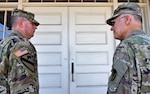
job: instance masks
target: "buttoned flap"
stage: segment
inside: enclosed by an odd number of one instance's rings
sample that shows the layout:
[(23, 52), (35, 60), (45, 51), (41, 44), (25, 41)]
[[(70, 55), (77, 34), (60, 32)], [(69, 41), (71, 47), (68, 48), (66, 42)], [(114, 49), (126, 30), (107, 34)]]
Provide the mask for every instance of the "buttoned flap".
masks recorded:
[(112, 73), (109, 79), (108, 88), (108, 92), (117, 92), (117, 90), (121, 80), (126, 72), (128, 68), (127, 64), (120, 62), (116, 62), (113, 66)]

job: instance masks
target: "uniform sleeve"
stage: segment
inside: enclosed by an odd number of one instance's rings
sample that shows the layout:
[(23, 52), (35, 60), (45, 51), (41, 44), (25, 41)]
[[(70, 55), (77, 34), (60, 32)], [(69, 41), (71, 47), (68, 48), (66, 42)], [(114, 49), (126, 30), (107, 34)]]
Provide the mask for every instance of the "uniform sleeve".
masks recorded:
[[(9, 44), (9, 46), (7, 46), (7, 50), (5, 50), (3, 55), (2, 58), (2, 65), (0, 65), (2, 68), (1, 72), (2, 76), (0, 75), (1, 77), (5, 79), (3, 82), (5, 84), (0, 83), (5, 89), (7, 91), (8, 91), (7, 93), (3, 93), (6, 94), (10, 94), (8, 93), (9, 92), (11, 92), (11, 94), (39, 94), (39, 88), (38, 75), (37, 56), (36, 51), (34, 47), (30, 42), (26, 41), (18, 41), (14, 44)], [(2, 69), (4, 72), (3, 74)], [(6, 74), (4, 74), (5, 73), (6, 71)]]
[(11, 49), (11, 41), (7, 40), (2, 42), (1, 41), (0, 48), (0, 93), (3, 94), (10, 94), (10, 88), (7, 82), (8, 80), (7, 79), (8, 75), (9, 63), (9, 58), (10, 50), (8, 49)]
[(137, 86), (137, 74), (135, 64), (134, 54), (134, 50), (130, 44), (128, 43), (122, 43), (118, 45), (114, 54), (113, 60), (112, 73), (109, 79), (108, 86), (108, 92), (109, 92), (108, 94), (138, 94), (134, 92), (135, 93), (131, 92), (136, 88), (136, 89), (138, 88), (134, 86)]
[(12, 92), (14, 93), (12, 94), (22, 94), (26, 93), (31, 94), (38, 94), (39, 90), (38, 92), (39, 87), (38, 76), (38, 71), (37, 60), (37, 56), (36, 51), (34, 47), (30, 42), (27, 41), (24, 43), (21, 42), (21, 45), (19, 42), (18, 44), (15, 48), (15, 49), (11, 54), (9, 58), (10, 62), (12, 62), (12, 64), (10, 64), (11, 68), (10, 72), (9, 72), (10, 74), (8, 78), (11, 91)]

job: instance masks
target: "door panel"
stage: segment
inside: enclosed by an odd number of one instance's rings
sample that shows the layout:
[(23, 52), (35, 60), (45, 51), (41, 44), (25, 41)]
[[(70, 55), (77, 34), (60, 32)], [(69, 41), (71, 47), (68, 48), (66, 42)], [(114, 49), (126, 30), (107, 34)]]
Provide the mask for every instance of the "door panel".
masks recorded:
[(37, 50), (38, 54), (39, 75), (40, 87), (40, 94), (85, 94), (106, 94), (107, 81), (111, 67), (112, 56), (114, 48), (113, 49), (114, 44), (113, 35), (110, 31), (110, 26), (106, 25), (105, 21), (111, 14), (111, 7), (25, 7), (25, 10), (31, 11), (35, 13), (35, 17), (40, 23), (40, 25), (36, 31), (34, 37), (30, 40), (35, 46)]
[(70, 80), (70, 94), (101, 94), (106, 94), (107, 85), (107, 81), (111, 67), (111, 63), (113, 52), (113, 36), (112, 32), (110, 32), (109, 28), (106, 24), (105, 22), (108, 17), (110, 17), (111, 13), (111, 8), (109, 7), (71, 7), (69, 13), (69, 18), (70, 16), (69, 23), (70, 21), (69, 28), (69, 33), (70, 31), (69, 37), (70, 43), (69, 41), (70, 49), (70, 59), (71, 63), (75, 63), (73, 65), (74, 73), (71, 72), (71, 74), (74, 75), (69, 77), (72, 79), (74, 80)]
[(49, 93), (56, 94), (68, 94), (68, 83), (69, 79), (68, 74), (68, 38), (67, 33), (68, 35), (67, 24), (67, 8), (65, 7), (25, 7), (25, 10), (31, 11), (35, 13), (35, 18), (40, 22), (40, 26), (38, 26), (38, 28), (35, 33), (35, 35), (31, 40), (31, 41), (35, 46), (37, 50), (38, 54), (38, 62), (39, 68), (38, 66), (39, 74), (40, 90), (40, 94), (51, 94)]

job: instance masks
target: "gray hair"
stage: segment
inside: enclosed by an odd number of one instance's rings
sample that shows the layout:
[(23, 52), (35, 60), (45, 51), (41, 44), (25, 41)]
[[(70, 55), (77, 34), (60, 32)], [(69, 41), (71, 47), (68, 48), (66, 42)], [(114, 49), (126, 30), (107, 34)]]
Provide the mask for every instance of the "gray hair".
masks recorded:
[(12, 16), (11, 19), (10, 23), (11, 27), (15, 27), (17, 24), (19, 20), (28, 20), (26, 18), (17, 16)]

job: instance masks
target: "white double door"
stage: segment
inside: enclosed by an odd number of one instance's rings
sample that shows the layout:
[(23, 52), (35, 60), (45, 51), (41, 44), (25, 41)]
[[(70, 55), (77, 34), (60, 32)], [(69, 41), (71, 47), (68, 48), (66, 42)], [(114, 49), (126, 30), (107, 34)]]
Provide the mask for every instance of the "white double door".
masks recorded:
[(106, 94), (107, 84), (109, 73), (110, 73), (112, 57), (114, 49), (114, 44), (113, 35), (111, 31), (109, 30), (110, 28), (105, 22), (106, 19), (111, 16), (111, 7), (25, 7), (24, 9), (35, 13), (35, 17), (40, 23), (36, 31), (35, 36), (30, 40), (35, 46), (38, 52), (39, 75), (40, 87), (40, 94)]

